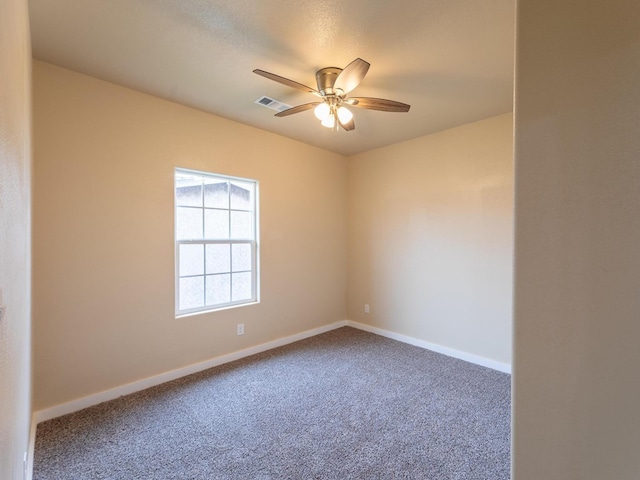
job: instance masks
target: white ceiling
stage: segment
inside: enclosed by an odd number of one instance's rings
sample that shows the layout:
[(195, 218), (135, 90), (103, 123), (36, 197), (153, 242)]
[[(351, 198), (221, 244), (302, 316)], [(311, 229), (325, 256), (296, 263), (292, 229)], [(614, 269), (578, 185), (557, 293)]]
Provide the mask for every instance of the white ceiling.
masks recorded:
[[(182, 0), (30, 0), (31, 31), (34, 57), (55, 64), (349, 156), (512, 110), (514, 33), (514, 0)], [(333, 132), (321, 126), (311, 110), (283, 118), (274, 117), (274, 111), (254, 103), (262, 94), (294, 106), (317, 98), (251, 73), (256, 67), (314, 87), (316, 70), (325, 66), (344, 67), (358, 56), (372, 64), (366, 77), (351, 95), (392, 99), (412, 105), (409, 113), (391, 113), (353, 108), (356, 130)]]

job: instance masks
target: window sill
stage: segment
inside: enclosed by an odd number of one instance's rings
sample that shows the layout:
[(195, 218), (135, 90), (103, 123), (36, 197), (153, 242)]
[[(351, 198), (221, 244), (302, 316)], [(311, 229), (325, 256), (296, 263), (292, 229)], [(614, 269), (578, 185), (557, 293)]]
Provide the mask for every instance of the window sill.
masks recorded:
[(242, 307), (253, 306), (260, 303), (259, 299), (255, 301), (225, 306), (217, 308), (213, 308), (206, 310), (184, 313), (176, 313), (175, 319), (180, 319), (199, 315), (206, 314), (214, 313), (223, 311)]

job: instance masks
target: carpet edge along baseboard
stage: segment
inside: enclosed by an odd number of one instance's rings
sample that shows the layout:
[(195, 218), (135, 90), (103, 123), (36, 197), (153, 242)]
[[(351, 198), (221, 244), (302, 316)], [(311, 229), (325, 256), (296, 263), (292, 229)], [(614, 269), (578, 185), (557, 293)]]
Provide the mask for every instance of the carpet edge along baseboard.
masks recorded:
[(376, 327), (348, 320), (343, 320), (320, 327), (237, 351), (139, 380), (77, 399), (33, 412), (34, 423), (39, 423), (87, 408), (94, 405), (136, 392), (195, 373), (249, 356), (315, 336), (332, 330), (346, 326), (352, 327), (459, 359), (505, 373), (511, 374), (511, 365), (468, 353)]

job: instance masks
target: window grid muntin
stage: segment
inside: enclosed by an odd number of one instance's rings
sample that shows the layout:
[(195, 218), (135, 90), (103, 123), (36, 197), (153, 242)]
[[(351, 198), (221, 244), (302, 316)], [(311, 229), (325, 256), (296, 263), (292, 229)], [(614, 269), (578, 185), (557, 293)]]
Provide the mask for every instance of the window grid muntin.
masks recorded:
[[(212, 174), (181, 169), (176, 169), (174, 190), (176, 231), (175, 235), (176, 253), (176, 315), (180, 316), (192, 313), (207, 312), (238, 305), (250, 304), (258, 302), (258, 251), (257, 247), (258, 225), (258, 181), (241, 178), (220, 176)], [(202, 234), (205, 238), (206, 225), (205, 210), (211, 210), (229, 212), (228, 232), (229, 238), (177, 239), (177, 216), (178, 208), (192, 208), (202, 210)], [(203, 244), (203, 275), (180, 275), (180, 247), (184, 244)], [(204, 306), (185, 309), (180, 309), (180, 280), (184, 278), (198, 278), (203, 277), (202, 301)], [(207, 273), (206, 244), (219, 244), (230, 245), (229, 272)], [(230, 279), (229, 302), (206, 305), (207, 282), (207, 277), (229, 275)], [(200, 206), (190, 205), (179, 205), (178, 198), (178, 181), (181, 174), (191, 178), (198, 177), (200, 189)], [(227, 203), (230, 208), (212, 207), (205, 206), (205, 183), (208, 178), (217, 179), (227, 183)], [(251, 214), (251, 228), (252, 238), (232, 238), (231, 212), (245, 212)], [(233, 258), (232, 251), (232, 244), (250, 244), (251, 270), (244, 270), (232, 271)], [(246, 184), (252, 187), (250, 192), (249, 201), (251, 208), (247, 209), (237, 208), (231, 208), (231, 198), (232, 190), (231, 185), (235, 181)], [(251, 298), (233, 301), (233, 275), (251, 273)]]
[[(210, 311), (233, 306), (257, 302), (257, 275), (256, 266), (257, 262), (256, 247), (256, 242), (252, 240), (188, 240), (184, 241), (177, 241), (177, 265), (179, 268), (180, 262), (180, 250), (179, 246), (183, 244), (204, 245), (204, 257), (203, 262), (205, 266), (202, 274), (196, 275), (176, 275), (176, 289), (177, 313), (183, 315), (192, 313)], [(248, 244), (251, 248), (251, 270), (244, 270), (232, 271), (232, 260), (231, 255), (229, 261), (229, 271), (211, 274), (206, 272), (206, 244), (221, 244), (230, 246), (234, 244)], [(251, 273), (251, 298), (207, 305), (206, 300), (207, 278), (211, 276), (230, 275), (230, 287), (229, 298), (233, 299), (233, 286), (232, 279), (233, 275), (241, 273)], [(184, 278), (203, 278), (203, 288), (202, 292), (203, 300), (203, 306), (186, 309), (179, 309), (179, 281)]]

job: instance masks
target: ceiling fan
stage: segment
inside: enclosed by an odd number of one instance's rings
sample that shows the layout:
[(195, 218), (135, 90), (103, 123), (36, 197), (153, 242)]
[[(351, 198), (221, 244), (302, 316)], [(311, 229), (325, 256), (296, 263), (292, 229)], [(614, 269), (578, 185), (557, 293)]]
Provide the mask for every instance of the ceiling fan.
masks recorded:
[(340, 127), (347, 131), (355, 130), (355, 125), (352, 112), (345, 106), (350, 106), (373, 110), (392, 112), (409, 112), (410, 105), (391, 100), (367, 97), (348, 97), (347, 95), (358, 86), (365, 76), (371, 64), (358, 57), (343, 69), (335, 67), (322, 68), (316, 72), (317, 90), (281, 76), (259, 69), (252, 70), (257, 74), (277, 82), (321, 97), (319, 101), (302, 104), (279, 112), (275, 116), (282, 117), (313, 109), (316, 116), (323, 126), (336, 130)]

